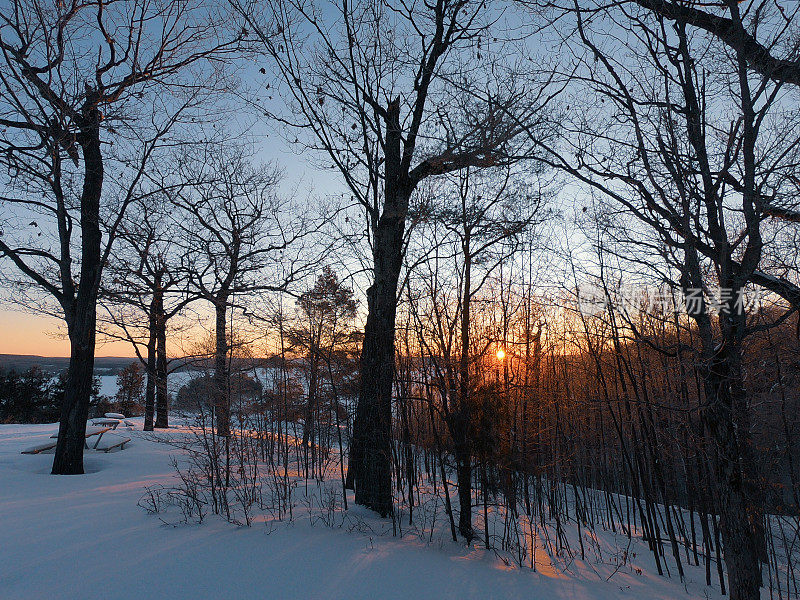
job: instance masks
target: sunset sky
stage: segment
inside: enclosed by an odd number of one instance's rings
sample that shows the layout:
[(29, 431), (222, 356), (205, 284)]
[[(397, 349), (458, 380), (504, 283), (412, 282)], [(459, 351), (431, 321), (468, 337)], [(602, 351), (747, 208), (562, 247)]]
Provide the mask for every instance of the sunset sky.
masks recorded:
[[(0, 306), (0, 354), (29, 354), (47, 356), (69, 356), (69, 344), (63, 322), (52, 317), (35, 315), (6, 306)], [(133, 356), (131, 346), (123, 342), (110, 342), (97, 345), (96, 356)]]
[[(265, 136), (257, 146), (254, 160), (276, 164), (282, 171), (280, 189), (285, 196), (316, 197), (336, 196), (342, 193), (342, 184), (335, 173), (324, 169), (302, 152), (300, 147), (282, 143), (274, 143), (265, 134), (269, 131), (263, 123), (252, 125), (250, 132), (254, 137)], [(70, 353), (64, 320), (19, 309), (13, 302), (0, 302), (0, 354), (23, 354), (60, 357), (68, 357)], [(127, 342), (98, 339), (95, 356), (131, 357), (135, 356), (131, 346)], [(0, 295), (5, 300), (11, 299), (11, 294)], [(9, 273), (15, 274), (13, 267), (8, 265)], [(0, 207), (0, 217), (4, 216), (4, 209)], [(175, 346), (175, 351), (180, 354), (179, 346)]]

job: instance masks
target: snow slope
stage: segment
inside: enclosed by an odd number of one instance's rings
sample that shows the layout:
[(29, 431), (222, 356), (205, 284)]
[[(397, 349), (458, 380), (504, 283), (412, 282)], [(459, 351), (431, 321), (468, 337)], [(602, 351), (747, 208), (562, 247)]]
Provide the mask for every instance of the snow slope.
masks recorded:
[[(201, 525), (165, 526), (157, 515), (149, 515), (137, 504), (146, 486), (175, 481), (169, 458), (176, 449), (145, 438), (140, 431), (125, 432), (135, 439), (123, 451), (106, 454), (86, 451), (87, 476), (49, 476), (52, 455), (21, 455), (19, 450), (45, 440), (56, 429), (56, 425), (0, 425), (0, 599), (84, 599), (207, 598), (346, 599), (400, 598), (404, 600), (485, 598), (574, 600), (718, 598), (718, 593), (697, 583), (682, 584), (676, 579), (661, 578), (651, 572), (620, 571), (609, 582), (588, 571), (580, 577), (542, 568), (538, 573), (508, 566), (491, 552), (450, 542), (426, 544), (413, 537), (375, 536), (312, 524), (302, 518), (268, 528), (262, 523), (239, 528), (210, 515)], [(375, 530), (385, 529), (385, 524), (364, 511), (362, 518), (374, 521)]]

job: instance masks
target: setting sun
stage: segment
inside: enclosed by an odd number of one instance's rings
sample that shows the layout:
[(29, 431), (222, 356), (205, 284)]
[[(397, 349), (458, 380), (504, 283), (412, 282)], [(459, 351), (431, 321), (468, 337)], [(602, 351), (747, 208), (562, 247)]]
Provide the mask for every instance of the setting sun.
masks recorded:
[(506, 355), (506, 351), (505, 353), (504, 349), (501, 348), (497, 350), (496, 355), (497, 359), (501, 361), (505, 360)]

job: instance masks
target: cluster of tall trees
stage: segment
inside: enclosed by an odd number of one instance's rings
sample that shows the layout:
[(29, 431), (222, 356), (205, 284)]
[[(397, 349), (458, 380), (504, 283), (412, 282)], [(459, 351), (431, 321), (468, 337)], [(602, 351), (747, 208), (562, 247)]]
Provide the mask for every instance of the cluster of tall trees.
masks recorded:
[[(168, 343), (193, 319), (212, 323), (210, 389), (214, 431), (223, 440), (231, 434), (231, 358), (246, 345), (232, 324), (279, 341), (279, 360), (300, 356), (308, 375), (296, 383), (304, 392), (302, 446), (314, 474), (320, 419), (345, 419), (348, 465), (342, 481), (359, 503), (389, 517), (403, 483), (413, 505), (418, 449), (435, 453), (454, 534), (473, 542), (476, 481), (484, 496), (499, 488), (516, 511), (519, 493), (528, 515), (543, 486), (562, 482), (629, 494), (658, 562), (664, 526), (681, 575), (680, 550), (723, 557), (732, 599), (757, 599), (774, 538), (771, 516), (788, 503), (796, 511), (796, 424), (790, 415), (796, 343), (789, 333), (799, 306), (797, 228), (800, 215), (799, 6), (782, 0), (699, 2), (688, 0), (526, 0), (492, 3), (468, 0), (325, 2), (291, 0), (163, 3), (140, 0), (45, 3), (38, 0), (13, 0), (0, 21), (0, 162), (3, 166), (2, 274), (14, 288), (15, 299), (65, 319), (71, 347), (53, 474), (82, 474), (83, 437), (89, 406), (96, 332), (130, 341), (145, 371), (145, 429), (168, 426)], [(280, 184), (280, 171), (254, 158), (253, 124), (267, 121), (323, 173), (334, 173), (339, 194), (320, 193), (331, 209), (321, 218), (318, 202), (299, 203)], [(344, 408), (358, 302), (330, 268), (319, 274), (320, 246), (367, 289), (352, 424)], [(781, 422), (784, 456), (764, 451), (764, 432)], [(603, 307), (587, 313), (579, 295), (591, 283)], [(295, 294), (300, 325), (286, 323), (285, 293)], [(458, 524), (446, 487), (451, 466), (458, 486)], [(678, 508), (701, 516), (702, 543), (695, 542), (695, 519), (678, 522)], [(748, 350), (763, 345), (777, 351), (775, 362), (761, 362)], [(286, 419), (291, 383), (285, 373), (278, 392)], [(768, 455), (774, 463), (767, 478), (761, 466)], [(780, 481), (793, 493), (774, 496)]]
[(21, 373), (14, 370), (0, 372), (0, 418), (0, 422), (51, 422), (57, 419), (60, 406), (63, 396), (63, 378), (57, 382), (53, 382), (52, 377), (37, 367), (33, 367)]
[[(62, 370), (56, 376), (36, 366), (21, 372), (13, 368), (0, 370), (0, 423), (49, 423), (58, 420), (60, 408), (64, 398), (67, 372)], [(94, 377), (91, 386), (90, 407), (97, 415), (107, 411), (109, 406), (106, 398), (100, 395), (100, 380)]]

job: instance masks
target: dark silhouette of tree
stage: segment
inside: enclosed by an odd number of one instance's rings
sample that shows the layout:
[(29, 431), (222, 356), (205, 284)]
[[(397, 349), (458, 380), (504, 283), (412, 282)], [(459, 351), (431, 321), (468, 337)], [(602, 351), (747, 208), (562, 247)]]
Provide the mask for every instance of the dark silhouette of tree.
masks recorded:
[[(761, 561), (766, 556), (764, 522), (764, 490), (757, 470), (752, 433), (753, 410), (742, 358), (747, 338), (757, 330), (750, 326), (745, 293), (753, 283), (785, 297), (790, 309), (766, 328), (787, 318), (798, 307), (797, 287), (784, 272), (766, 273), (767, 220), (774, 198), (791, 198), (799, 145), (797, 116), (781, 109), (791, 92), (769, 78), (752, 79), (747, 57), (742, 52), (714, 61), (707, 39), (691, 37), (685, 25), (646, 13), (636, 20), (611, 9), (588, 18), (580, 10), (574, 13), (582, 65), (576, 72), (581, 104), (606, 105), (591, 121), (578, 115), (564, 121), (564, 145), (549, 145), (544, 159), (596, 190), (637, 223), (628, 230), (610, 216), (604, 230), (633, 250), (631, 260), (643, 266), (657, 257), (668, 268), (659, 275), (683, 295), (700, 341), (699, 366), (705, 400), (701, 414), (704, 436), (708, 437), (715, 493), (719, 497), (720, 529), (732, 600), (752, 600), (760, 596)], [(613, 39), (603, 35), (609, 26), (632, 33), (621, 49)], [(657, 475), (658, 462), (650, 465)]]
[[(96, 304), (103, 271), (126, 208), (147, 181), (145, 167), (183, 115), (200, 101), (204, 91), (217, 75), (209, 61), (235, 46), (220, 37), (210, 12), (199, 3), (187, 2), (167, 11), (146, 1), (72, 1), (52, 3), (35, 0), (13, 0), (0, 16), (0, 163), (5, 174), (2, 203), (14, 209), (13, 219), (4, 219), (0, 255), (19, 272), (27, 292), (56, 302), (53, 310), (66, 321), (71, 348), (71, 358), (52, 472), (56, 474), (83, 474), (83, 445), (92, 379), (96, 330)], [(196, 72), (190, 82), (179, 80), (188, 66), (206, 64), (207, 73)]]
[[(489, 346), (483, 340), (476, 344), (472, 314), (473, 299), (479, 296), (487, 282), (504, 262), (510, 262), (531, 236), (535, 225), (546, 218), (542, 196), (543, 182), (521, 184), (522, 174), (510, 168), (486, 170), (475, 172), (468, 168), (442, 181), (428, 193), (438, 201), (424, 203), (416, 210), (424, 223), (419, 226), (420, 263), (410, 276), (408, 295), (423, 354), (435, 369), (435, 379), (441, 398), (441, 414), (452, 442), (459, 496), (458, 532), (470, 543), (476, 537), (472, 525), (472, 495), (473, 463), (477, 449), (492, 445), (481, 435), (480, 418), (486, 411), (482, 410), (484, 396), (476, 396), (480, 383), (480, 370)], [(430, 254), (428, 247), (437, 249)], [(535, 173), (525, 172), (533, 178)]]
[(121, 412), (127, 416), (133, 415), (134, 411), (140, 409), (144, 393), (145, 376), (139, 362), (132, 362), (121, 371), (117, 376), (117, 386), (116, 401)]
[[(105, 311), (102, 321), (109, 325), (103, 329), (104, 336), (130, 342), (137, 356), (146, 369), (145, 416), (144, 431), (168, 427), (169, 399), (167, 385), (169, 366), (174, 361), (167, 356), (167, 330), (169, 322), (199, 296), (189, 293), (190, 276), (185, 267), (186, 259), (179, 254), (187, 248), (176, 240), (182, 231), (176, 224), (182, 213), (173, 214), (175, 207), (164, 196), (175, 191), (185, 184), (179, 180), (165, 184), (165, 189), (134, 204), (120, 227), (119, 240), (109, 260), (107, 281), (104, 286), (102, 300)], [(186, 357), (182, 357), (178, 364), (184, 364)], [(168, 182), (168, 174), (163, 178)]]
[(323, 154), (325, 165), (337, 170), (366, 217), (366, 230), (371, 249), (372, 281), (367, 293), (367, 314), (361, 358), (361, 382), (348, 467), (348, 485), (355, 489), (356, 501), (386, 516), (391, 512), (391, 423), (395, 328), (399, 279), (403, 264), (406, 227), (410, 200), (421, 181), (468, 167), (494, 167), (526, 157), (519, 121), (536, 130), (549, 98), (549, 88), (521, 69), (519, 61), (506, 61), (512, 46), (493, 25), (496, 14), (483, 1), (443, 0), (433, 3), (396, 6), (389, 2), (345, 3), (274, 1), (267, 5), (233, 0), (255, 41), (272, 61), (283, 85), (289, 109), (276, 117), (304, 136), (299, 142)]
[(249, 164), (238, 149), (227, 151), (215, 147), (213, 156), (209, 154), (193, 164), (193, 185), (181, 191), (172, 202), (187, 214), (187, 219), (179, 224), (183, 231), (185, 267), (190, 276), (190, 292), (209, 302), (213, 308), (215, 337), (214, 364), (216, 432), (221, 436), (228, 436), (230, 431), (230, 409), (228, 364), (231, 338), (228, 331), (229, 310), (235, 305), (237, 294), (242, 297), (244, 307), (245, 295), (269, 291), (283, 291), (308, 268), (297, 243), (309, 233), (307, 215), (293, 214), (288, 202), (279, 197), (277, 191), (279, 173), (270, 166), (256, 167)]
[(51, 376), (38, 367), (34, 366), (20, 374), (14, 370), (0, 372), (0, 423), (30, 423), (51, 422), (57, 419), (60, 403), (59, 388), (51, 382)]
[[(649, 10), (684, 27), (696, 28), (709, 33), (724, 43), (754, 71), (765, 77), (775, 81), (800, 86), (800, 61), (797, 57), (798, 48), (796, 19), (800, 13), (800, 7), (795, 3), (787, 3), (783, 6), (776, 2), (758, 1), (745, 3), (741, 0), (725, 0), (715, 3), (697, 1), (651, 0), (631, 0), (636, 4)], [(776, 23), (776, 28), (768, 28), (761, 25), (770, 21)]]
[[(333, 375), (333, 364), (337, 353), (345, 344), (352, 334), (351, 326), (356, 314), (357, 303), (353, 297), (353, 290), (343, 285), (332, 268), (326, 265), (311, 289), (301, 294), (297, 301), (300, 312), (300, 324), (289, 332), (289, 338), (294, 346), (304, 351), (308, 376), (307, 400), (304, 414), (303, 445), (307, 454), (311, 448), (313, 463), (315, 458), (314, 450), (316, 430), (315, 419), (322, 394), (322, 382), (327, 375)], [(329, 381), (330, 386), (336, 385), (336, 381)], [(338, 403), (332, 410), (339, 411)]]

